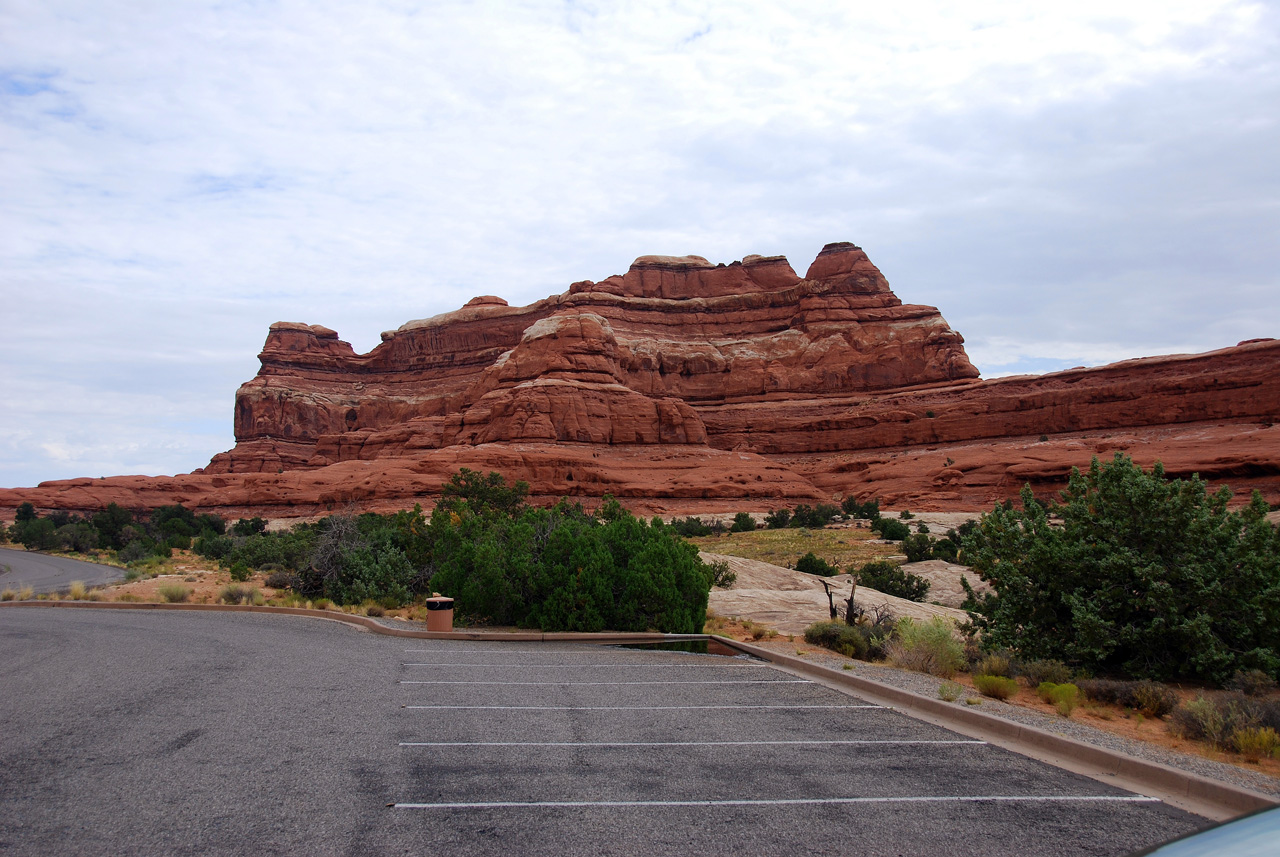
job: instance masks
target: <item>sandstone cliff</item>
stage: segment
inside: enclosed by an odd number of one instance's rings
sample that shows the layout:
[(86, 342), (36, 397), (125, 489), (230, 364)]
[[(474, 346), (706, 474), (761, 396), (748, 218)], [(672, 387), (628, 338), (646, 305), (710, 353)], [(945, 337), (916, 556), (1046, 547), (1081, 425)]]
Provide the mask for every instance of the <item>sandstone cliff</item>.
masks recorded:
[(1258, 487), (1280, 500), (1280, 439), (1271, 424), (1280, 408), (1280, 342), (1264, 340), (1201, 355), (1153, 358), (1047, 375), (980, 381), (957, 334), (934, 307), (903, 305), (861, 248), (831, 243), (800, 278), (784, 257), (752, 257), (716, 266), (701, 257), (640, 256), (625, 275), (575, 283), (564, 293), (521, 308), (493, 296), (475, 298), (460, 310), (403, 325), (363, 356), (326, 327), (283, 322), (270, 326), (258, 374), (235, 395), (235, 447), (192, 475), (155, 479), (71, 480), (0, 493), (0, 507), (30, 499), (40, 507), (95, 508), (111, 501), (138, 508), (177, 502), (208, 508), (308, 515), (353, 503), (387, 509), (429, 498), (459, 465), (529, 480), (538, 496), (615, 494), (652, 510), (775, 505), (855, 494), (923, 508), (977, 508), (1014, 493), (1028, 480), (1047, 492), (1092, 455), (1124, 449), (1145, 465), (1158, 458), (1173, 472), (1228, 478), (1236, 488)]

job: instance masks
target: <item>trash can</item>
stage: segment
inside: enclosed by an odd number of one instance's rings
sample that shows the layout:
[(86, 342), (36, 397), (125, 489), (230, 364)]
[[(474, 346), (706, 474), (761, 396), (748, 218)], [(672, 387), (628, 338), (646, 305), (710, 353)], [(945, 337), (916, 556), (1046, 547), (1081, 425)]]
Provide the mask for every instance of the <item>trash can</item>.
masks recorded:
[(435, 596), (425, 600), (427, 611), (427, 631), (452, 631), (454, 599), (446, 597)]

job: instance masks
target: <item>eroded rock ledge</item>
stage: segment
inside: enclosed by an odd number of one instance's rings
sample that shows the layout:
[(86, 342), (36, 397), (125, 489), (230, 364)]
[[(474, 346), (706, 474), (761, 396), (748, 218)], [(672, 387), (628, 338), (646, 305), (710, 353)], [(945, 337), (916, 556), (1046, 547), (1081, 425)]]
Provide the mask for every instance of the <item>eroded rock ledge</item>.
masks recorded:
[(497, 470), (529, 481), (539, 497), (616, 495), (654, 511), (807, 502), (851, 494), (882, 497), (919, 508), (975, 508), (1013, 494), (1027, 481), (1049, 490), (1091, 455), (1125, 449), (1143, 464), (1161, 458), (1171, 470), (1227, 479), (1238, 489), (1257, 487), (1280, 500), (1280, 438), (1271, 424), (1280, 408), (1280, 342), (1262, 339), (1202, 355), (1151, 358), (1046, 375), (982, 381), (964, 351), (963, 339), (933, 307), (903, 304), (865, 253), (852, 243), (828, 244), (801, 278), (783, 257), (750, 256), (725, 266), (697, 256), (641, 256), (624, 275), (574, 283), (565, 293), (519, 308), (496, 296), (477, 297), (457, 311), (404, 324), (363, 356), (326, 326), (282, 322), (272, 325), (260, 356), (262, 370), (235, 395), (235, 447), (191, 475), (152, 479), (68, 480), (0, 493), (0, 507), (30, 500), (43, 508), (96, 508), (112, 501), (137, 508), (180, 502), (199, 507), (309, 515), (353, 503), (390, 508), (430, 497), (457, 466)]

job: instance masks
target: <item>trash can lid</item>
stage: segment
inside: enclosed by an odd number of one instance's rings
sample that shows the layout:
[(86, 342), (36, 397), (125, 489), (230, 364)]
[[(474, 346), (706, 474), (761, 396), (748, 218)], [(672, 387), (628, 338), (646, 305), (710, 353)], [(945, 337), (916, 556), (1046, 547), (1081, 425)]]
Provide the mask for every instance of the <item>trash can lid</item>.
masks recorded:
[(454, 599), (446, 597), (437, 596), (425, 600), (426, 606), (428, 610), (444, 610), (453, 608)]

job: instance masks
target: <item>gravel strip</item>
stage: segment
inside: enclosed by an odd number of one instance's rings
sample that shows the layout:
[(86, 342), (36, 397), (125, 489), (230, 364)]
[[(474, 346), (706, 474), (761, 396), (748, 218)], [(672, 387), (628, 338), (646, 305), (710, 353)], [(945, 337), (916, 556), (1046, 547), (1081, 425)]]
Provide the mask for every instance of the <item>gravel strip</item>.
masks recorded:
[[(1048, 715), (986, 697), (980, 697), (982, 712), (1084, 742), (1237, 786), (1280, 797), (1280, 779), (1226, 764), (1114, 734), (1077, 720)], [(899, 669), (885, 665), (847, 659), (827, 650), (808, 645), (797, 638), (796, 642), (756, 642), (752, 644), (791, 655), (803, 650), (805, 660), (843, 671), (845, 664), (852, 665), (851, 672), (860, 677), (933, 699), (938, 699), (938, 689), (943, 680), (930, 675)], [(963, 706), (965, 696), (976, 696), (970, 688), (955, 704)]]

